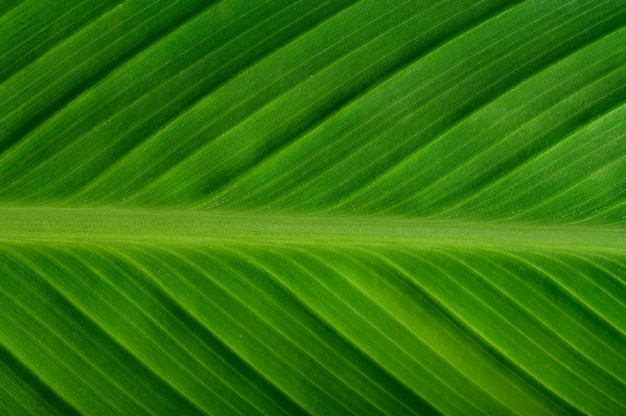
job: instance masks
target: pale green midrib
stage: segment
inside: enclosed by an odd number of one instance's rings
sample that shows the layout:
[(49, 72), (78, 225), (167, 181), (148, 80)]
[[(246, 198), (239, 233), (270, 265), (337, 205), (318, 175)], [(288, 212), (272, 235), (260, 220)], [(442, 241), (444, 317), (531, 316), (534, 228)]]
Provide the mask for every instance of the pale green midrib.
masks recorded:
[(112, 208), (83, 208), (77, 209), (26, 207), (1, 207), (0, 212), (0, 242), (67, 242), (185, 244), (237, 243), (242, 244), (324, 244), (391, 245), (489, 247), (543, 247), (555, 249), (580, 250), (597, 249), (626, 252), (626, 226), (593, 226), (574, 225), (542, 226), (508, 222), (465, 222), (457, 220), (422, 219), (401, 219), (390, 217), (346, 217), (259, 215), (229, 212), (165, 210), (124, 210)]

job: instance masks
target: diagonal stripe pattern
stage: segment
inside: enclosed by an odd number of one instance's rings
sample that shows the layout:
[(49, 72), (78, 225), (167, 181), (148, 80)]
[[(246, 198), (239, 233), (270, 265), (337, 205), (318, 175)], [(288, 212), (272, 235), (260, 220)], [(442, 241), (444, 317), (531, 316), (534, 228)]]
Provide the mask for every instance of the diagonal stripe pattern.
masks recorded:
[(204, 415), (623, 415), (626, 411), (626, 10), (622, 0), (388, 0), (269, 0), (161, 1), (155, 0), (67, 1), (23, 0), (0, 3), (0, 413), (12, 415)]

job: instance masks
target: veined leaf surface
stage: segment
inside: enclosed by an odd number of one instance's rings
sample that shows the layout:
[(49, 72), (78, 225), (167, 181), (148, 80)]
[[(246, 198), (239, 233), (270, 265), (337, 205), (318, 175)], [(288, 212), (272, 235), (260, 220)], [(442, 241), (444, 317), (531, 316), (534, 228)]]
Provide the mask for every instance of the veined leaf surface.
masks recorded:
[(0, 3), (0, 411), (4, 414), (154, 414), (469, 415), (626, 414), (626, 6), (622, 0), (551, 1), (379, 0), (286, 1), (24, 0)]

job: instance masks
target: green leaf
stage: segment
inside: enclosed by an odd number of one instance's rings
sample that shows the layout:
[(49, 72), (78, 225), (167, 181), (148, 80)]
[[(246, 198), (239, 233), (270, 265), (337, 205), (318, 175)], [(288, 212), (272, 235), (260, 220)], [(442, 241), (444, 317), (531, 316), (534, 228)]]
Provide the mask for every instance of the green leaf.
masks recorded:
[(388, 0), (279, 1), (27, 0), (0, 3), (0, 414), (241, 415), (577, 414), (618, 415), (626, 413), (626, 10), (622, 1)]

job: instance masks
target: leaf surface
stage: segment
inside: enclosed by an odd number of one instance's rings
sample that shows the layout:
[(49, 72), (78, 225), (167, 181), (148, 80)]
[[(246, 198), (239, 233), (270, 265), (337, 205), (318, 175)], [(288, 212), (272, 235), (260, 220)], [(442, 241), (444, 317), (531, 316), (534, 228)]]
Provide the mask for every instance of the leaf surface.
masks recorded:
[(0, 408), (2, 414), (241, 414), (400, 415), (417, 414), (618, 415), (626, 413), (626, 13), (621, 1), (484, 0), (188, 1), (63, 1), (24, 0), (0, 5)]

